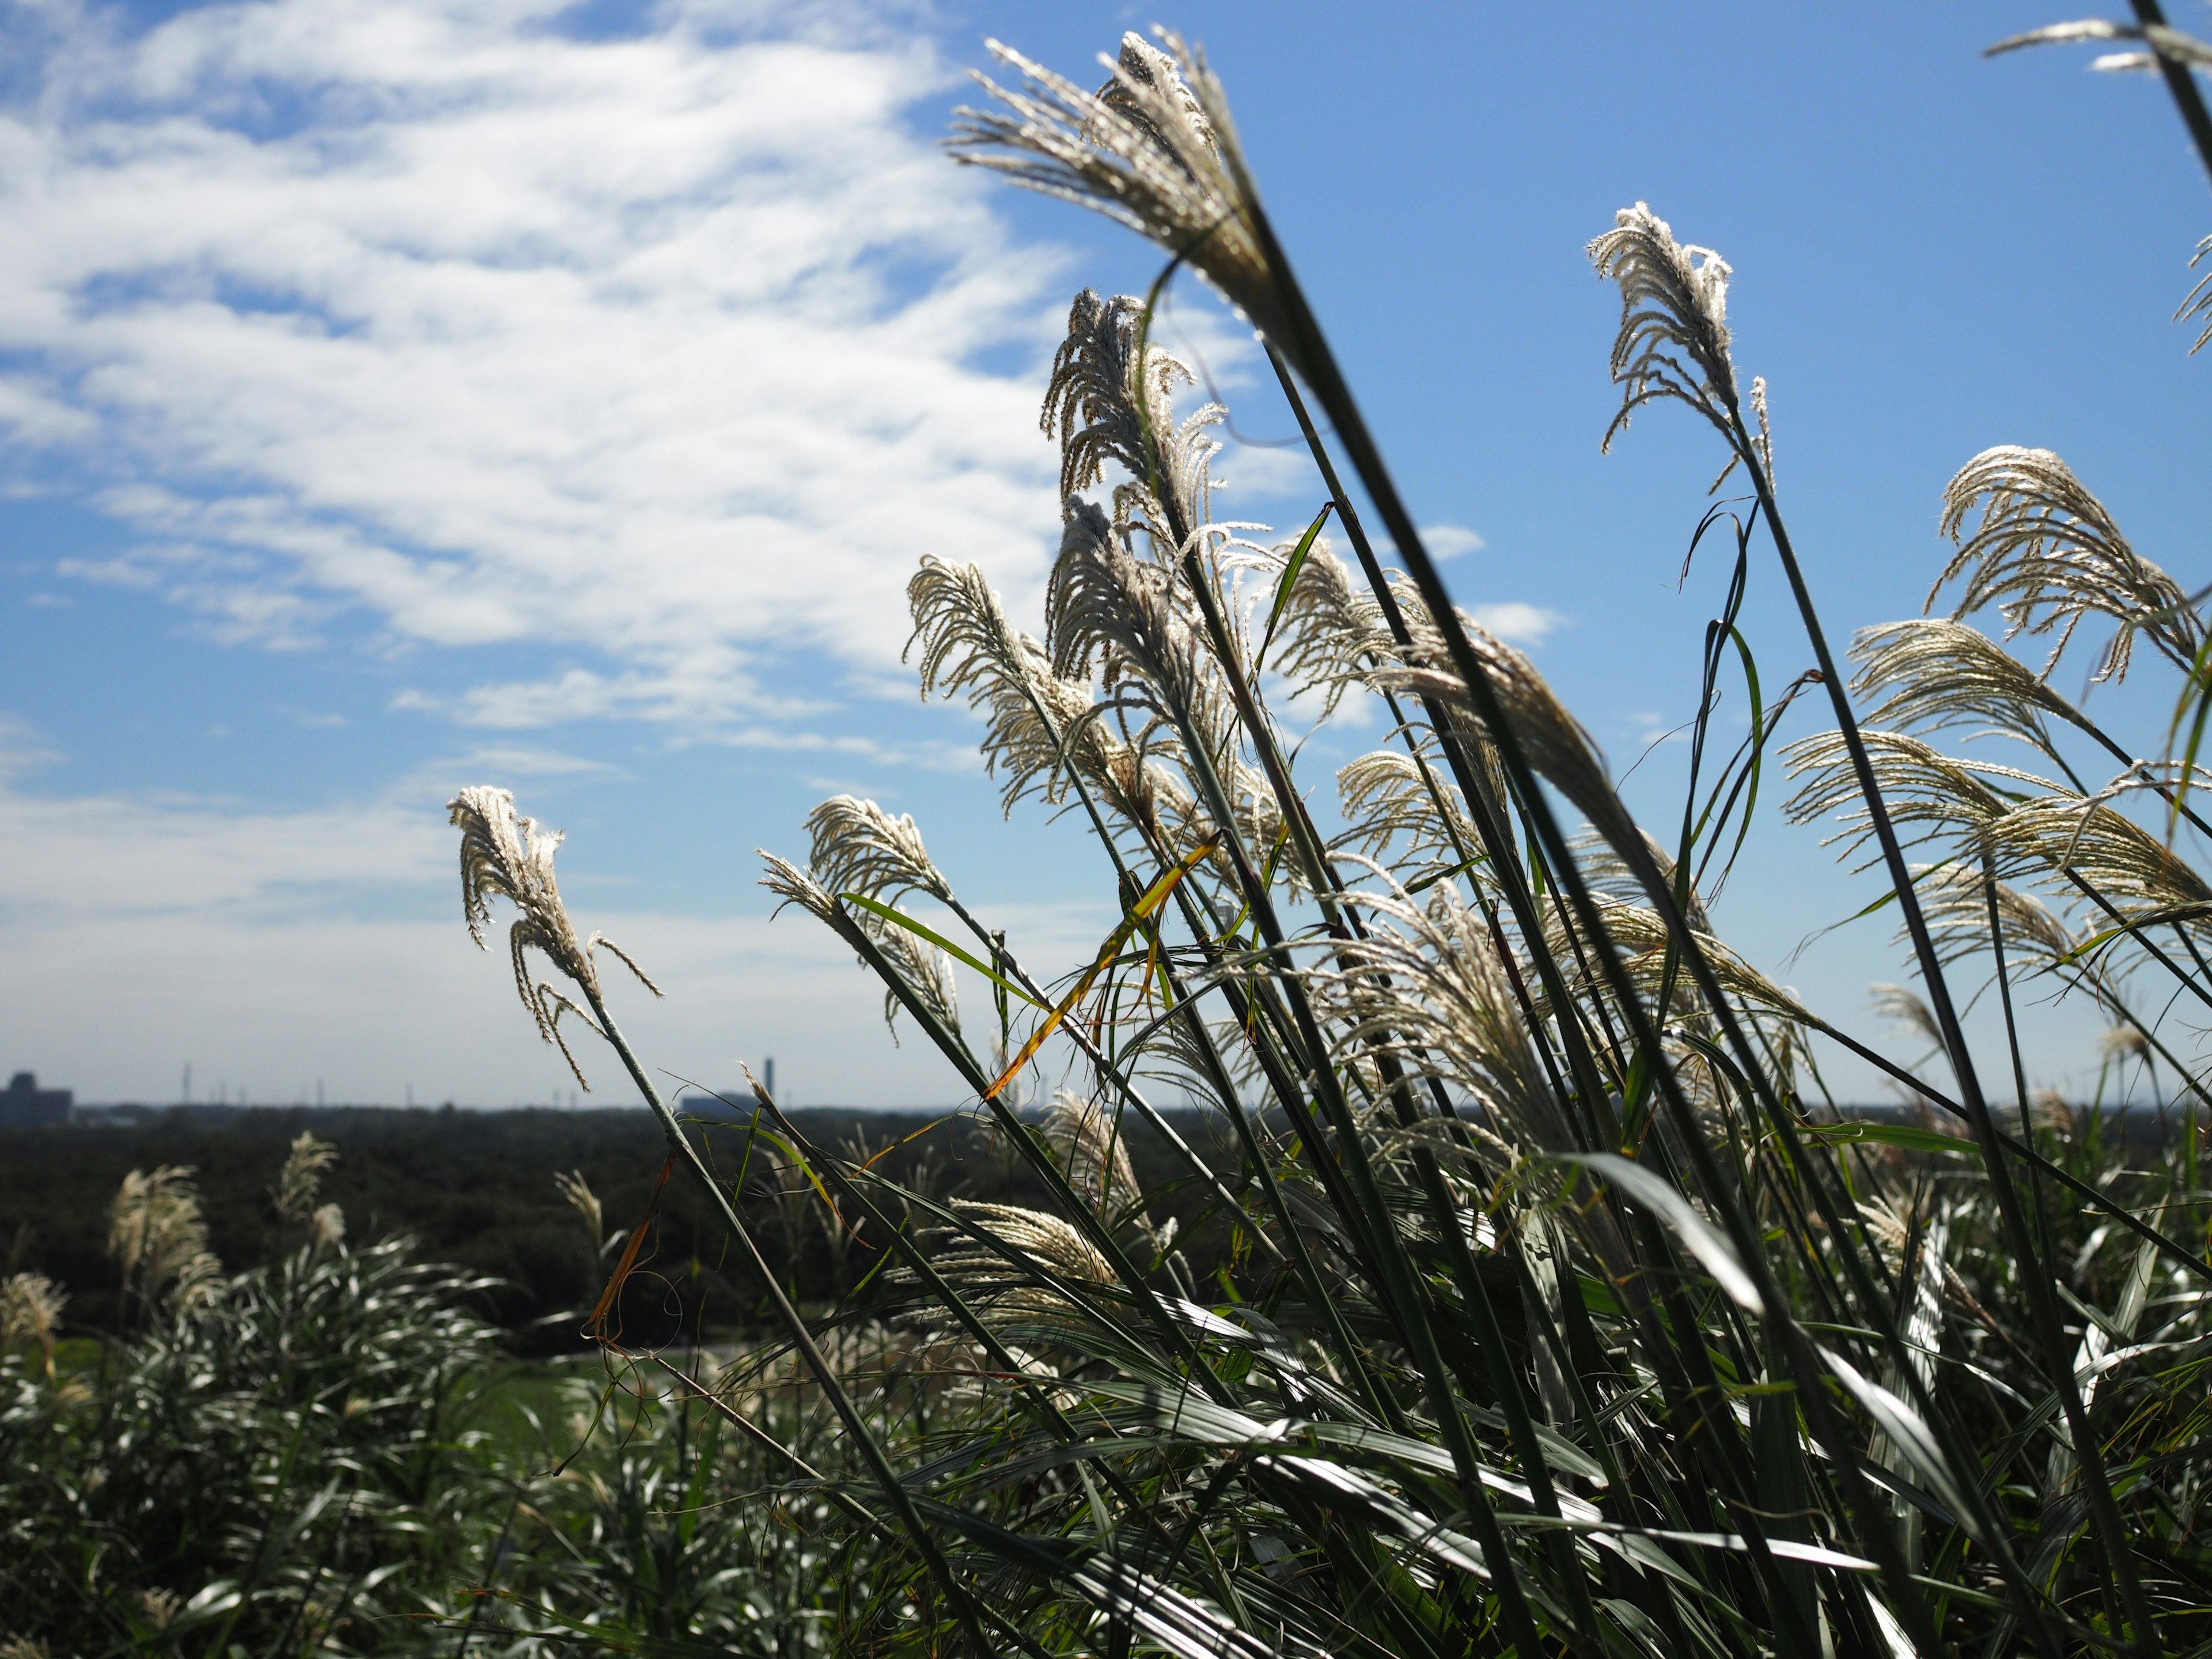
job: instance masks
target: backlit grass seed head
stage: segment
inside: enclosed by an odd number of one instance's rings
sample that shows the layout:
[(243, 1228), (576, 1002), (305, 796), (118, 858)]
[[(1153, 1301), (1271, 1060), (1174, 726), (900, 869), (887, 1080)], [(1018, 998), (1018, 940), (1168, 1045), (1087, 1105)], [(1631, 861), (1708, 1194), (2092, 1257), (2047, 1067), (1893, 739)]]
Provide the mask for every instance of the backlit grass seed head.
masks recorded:
[(2084, 720), (2069, 702), (1978, 629), (1955, 621), (1923, 617), (1861, 630), (1850, 653), (1859, 666), (1850, 685), (1856, 696), (1884, 699), (1866, 716), (1869, 724), (1902, 730), (1978, 726), (1970, 737), (1994, 733), (2016, 738), (2048, 755), (2054, 753), (2045, 717), (2080, 726)]
[(1092, 690), (1088, 683), (1056, 677), (1042, 644), (1012, 624), (978, 566), (951, 564), (927, 555), (907, 588), (915, 626), (908, 647), (909, 656), (919, 647), (922, 696), (965, 695), (969, 707), (987, 712), (987, 728), (981, 749), (988, 773), (1002, 779), (1001, 804), (1006, 813), (1032, 792), (1054, 806), (1066, 802), (1075, 775), (1130, 809), (1127, 815), (1140, 823), (1154, 820), (1147, 769), (1097, 717)]
[(1073, 498), (1066, 503), (1060, 552), (1052, 568), (1047, 592), (1047, 635), (1055, 675), (1084, 681), (1096, 675), (1111, 700), (1129, 702), (1178, 727), (1200, 718), (1212, 690), (1201, 664), (1202, 646), (1178, 593), (1174, 571), (1128, 552), (1100, 508)]
[(2181, 589), (2165, 571), (2135, 552), (2106, 510), (2058, 456), (2046, 450), (2002, 446), (1978, 455), (1949, 481), (1939, 527), (1959, 548), (1929, 593), (1929, 610), (1948, 583), (1963, 581), (1954, 617), (1996, 605), (2008, 621), (2008, 635), (2057, 635), (2043, 672), (2048, 675), (2083, 620), (2093, 615), (2107, 616), (2121, 624), (2103, 651), (2094, 680), (2124, 678), (2138, 632), (2178, 665), (2189, 665), (2203, 639), (2203, 626)]
[[(842, 904), (837, 896), (817, 875), (763, 849), (760, 853), (766, 872), (760, 883), (781, 899), (772, 915), (795, 903), (848, 939), (856, 932), (887, 960), (926, 1008), (957, 1034), (960, 1029), (955, 983), (950, 957), (907, 930), (863, 909)], [(896, 1016), (902, 1005), (895, 988), (886, 988), (884, 1007), (885, 1023), (897, 1041)]]
[(1337, 777), (1343, 814), (1349, 826), (1340, 843), (1374, 859), (1385, 859), (1404, 877), (1415, 878), (1460, 867), (1481, 844), (1459, 791), (1440, 764), (1431, 760), (1425, 767), (1403, 750), (1389, 749), (1362, 755), (1340, 769)]
[(997, 171), (1017, 184), (1093, 209), (1133, 229), (1197, 269), (1295, 364), (1300, 358), (1257, 233), (1259, 217), (1220, 86), (1199, 55), (1173, 34), (1163, 33), (1164, 52), (1130, 33), (1107, 84), (1097, 94), (1085, 89), (994, 40), (989, 50), (1023, 78), (1019, 91), (978, 77), (1000, 108), (958, 110), (950, 146), (959, 161)]
[(1668, 225), (1641, 202), (1616, 214), (1616, 228), (1589, 243), (1587, 253), (1599, 276), (1616, 282), (1622, 296), (1622, 315), (1611, 356), (1611, 378), (1623, 388), (1623, 403), (1602, 440), (1607, 448), (1638, 409), (1654, 401), (1672, 398), (1689, 404), (1733, 441), (1731, 416), (1738, 400), (1726, 311), (1730, 265), (1711, 249), (1677, 242)]
[(834, 892), (859, 892), (891, 903), (909, 892), (920, 891), (945, 902), (953, 898), (952, 887), (930, 860), (916, 823), (910, 815), (893, 815), (873, 801), (841, 794), (822, 802), (809, 814), (807, 823), (811, 842), (810, 866), (823, 886)]
[(2052, 872), (2074, 872), (2122, 910), (2189, 908), (2188, 925), (2202, 930), (2209, 924), (2203, 910), (2212, 905), (2212, 891), (2195, 870), (2133, 820), (2096, 799), (2053, 789), (2046, 797), (2021, 803), (1990, 823), (1986, 836), (2002, 873), (2010, 879), (2050, 879)]
[(1126, 1140), (1115, 1116), (1095, 1101), (1063, 1090), (1056, 1093), (1047, 1109), (1042, 1133), (1058, 1157), (1071, 1187), (1102, 1214), (1109, 1214), (1142, 1197)]
[(1152, 450), (1163, 450), (1178, 501), (1188, 493), (1189, 467), (1172, 465), (1181, 434), (1173, 409), (1176, 387), (1195, 384), (1188, 366), (1154, 345), (1139, 349), (1145, 302), (1129, 295), (1104, 299), (1087, 288), (1073, 301), (1066, 337), (1056, 352), (1040, 422), (1043, 432), (1060, 440), (1062, 453), (1060, 494), (1064, 498), (1103, 481), (1109, 461), (1136, 482), (1152, 482)]
[[(1861, 734), (1890, 817), (1906, 844), (1954, 836), (1979, 846), (1989, 826), (2005, 813), (2007, 803), (1985, 778), (2004, 784), (2021, 782), (2048, 791), (2049, 781), (2009, 769), (1958, 761), (1905, 733), (1869, 729)], [(1791, 775), (1803, 781), (1784, 808), (1790, 823), (1808, 823), (1833, 812), (1845, 827), (1823, 844), (1841, 847), (1840, 857), (1854, 856), (1875, 833), (1842, 733), (1830, 731), (1794, 742), (1781, 751)]]
[(125, 1176), (111, 1206), (107, 1249), (122, 1270), (126, 1287), (149, 1302), (167, 1289), (179, 1308), (198, 1305), (211, 1297), (222, 1266), (209, 1248), (208, 1232), (190, 1167), (161, 1166), (149, 1174), (134, 1170)]
[(1551, 1088), (1483, 916), (1444, 884), (1419, 896), (1408, 895), (1387, 884), (1357, 888), (1350, 896), (1373, 920), (1362, 939), (1331, 941), (1330, 957), (1303, 971), (1311, 995), (1337, 1022), (1336, 1064), (1392, 1053), (1414, 1078), (1433, 1077), (1481, 1102), (1498, 1131), (1522, 1152), (1567, 1151), (1574, 1143), (1563, 1110)]
[(448, 805), (450, 822), (462, 831), (460, 859), (465, 915), (472, 939), (484, 950), (494, 896), (507, 898), (520, 914), (509, 931), (510, 955), (519, 996), (535, 1022), (542, 1039), (559, 1049), (582, 1088), (591, 1087), (557, 1027), (562, 1012), (574, 1012), (597, 1030), (592, 1016), (550, 984), (534, 981), (526, 958), (529, 949), (538, 949), (592, 1001), (603, 993), (593, 952), (604, 948), (624, 963), (656, 998), (661, 991), (628, 954), (599, 933), (580, 942), (558, 891), (552, 861), (563, 836), (517, 814), (510, 791), (478, 785), (462, 789)]
[(68, 1294), (46, 1275), (21, 1271), (0, 1282), (0, 1351), (26, 1347), (39, 1349), (48, 1380), (52, 1380), (55, 1334)]
[[(2194, 287), (2175, 315), (2176, 321), (2203, 319), (2203, 328), (2190, 349), (2193, 356), (2208, 343), (2212, 343), (2212, 272), (2209, 272)], [(2199, 242), (2191, 261), (2191, 267), (2193, 270), (2212, 251), (2212, 236), (2209, 236)]]
[[(1111, 1265), (1076, 1226), (1056, 1215), (1014, 1206), (957, 1200), (951, 1206), (957, 1213), (1006, 1248), (1003, 1251), (977, 1240), (965, 1231), (949, 1228), (932, 1232), (932, 1267), (994, 1324), (1066, 1316), (1076, 1311), (1068, 1297), (1048, 1281), (1054, 1279), (1073, 1288), (1109, 1285), (1115, 1278)], [(1032, 1274), (1018, 1263), (1033, 1261), (1039, 1273)]]
[(1942, 1029), (1932, 1009), (1923, 997), (1907, 987), (1879, 981), (1869, 987), (1869, 1003), (1875, 1015), (1899, 1023), (1939, 1053), (1946, 1048)]
[[(1644, 846), (1643, 836), (1618, 797), (1592, 738), (1565, 706), (1529, 659), (1462, 614), (1461, 625), (1528, 763), (1580, 811), (1595, 830), (1616, 849)], [(1407, 612), (1415, 665), (1378, 667), (1367, 676), (1374, 687), (1437, 698), (1461, 719), (1479, 743), (1486, 746), (1495, 739), (1486, 729), (1469, 687), (1450, 665), (1440, 634), (1425, 613)]]
[[(1989, 885), (1978, 862), (1917, 867), (1914, 884), (1940, 960), (1944, 965), (1990, 951)], [(2021, 972), (2045, 969), (2069, 957), (2083, 942), (2051, 908), (2033, 895), (2002, 882), (1995, 884), (1998, 918), (2008, 969), (2017, 977)], [(2101, 981), (2094, 960), (2077, 957), (2070, 966), (2096, 985)], [(1901, 942), (1909, 937), (1901, 923), (1897, 936)]]
[(554, 1177), (555, 1185), (564, 1200), (577, 1212), (591, 1235), (595, 1254), (602, 1249), (605, 1242), (603, 1205), (578, 1170), (565, 1173), (556, 1173)]
[(337, 1148), (305, 1131), (292, 1142), (271, 1197), (280, 1218), (295, 1224), (306, 1224), (314, 1218), (323, 1174), (337, 1161)]
[[(1651, 908), (1601, 892), (1593, 895), (1600, 921), (1620, 953), (1624, 967), (1642, 993), (1655, 997), (1663, 979), (1665, 955), (1671, 935), (1664, 920)], [(1792, 993), (1771, 980), (1701, 927), (1696, 928), (1696, 939), (1723, 993), (1750, 1010), (1773, 1012), (1800, 1024), (1813, 1018)], [(1678, 973), (1674, 990), (1676, 1006), (1665, 1012), (1668, 1018), (1699, 1012), (1699, 998), (1687, 975)], [(1575, 961), (1571, 943), (1561, 927), (1553, 937), (1552, 948), (1563, 963)]]

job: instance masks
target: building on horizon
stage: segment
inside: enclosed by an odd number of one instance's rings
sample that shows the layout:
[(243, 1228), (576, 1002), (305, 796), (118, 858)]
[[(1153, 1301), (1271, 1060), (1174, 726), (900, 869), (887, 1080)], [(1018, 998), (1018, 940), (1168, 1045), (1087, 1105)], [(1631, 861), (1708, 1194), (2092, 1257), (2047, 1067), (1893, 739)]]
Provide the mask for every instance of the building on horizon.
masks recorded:
[(67, 1089), (39, 1089), (34, 1073), (25, 1071), (15, 1073), (5, 1091), (0, 1091), (0, 1128), (47, 1127), (67, 1122), (70, 1115), (74, 1091)]

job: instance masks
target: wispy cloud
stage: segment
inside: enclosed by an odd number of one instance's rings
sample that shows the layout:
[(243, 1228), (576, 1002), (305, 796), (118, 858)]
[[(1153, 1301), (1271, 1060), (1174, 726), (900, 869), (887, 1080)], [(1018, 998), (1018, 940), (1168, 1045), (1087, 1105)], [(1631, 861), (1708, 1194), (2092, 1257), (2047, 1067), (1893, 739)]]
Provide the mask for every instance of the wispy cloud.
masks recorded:
[(1438, 558), (1447, 559), (1484, 550), (1487, 544), (1479, 533), (1467, 527), (1450, 524), (1438, 524), (1423, 527), (1419, 532), (1422, 542), (1431, 554)]
[(83, 496), (139, 532), (135, 549), (70, 574), (159, 590), (222, 640), (302, 647), (362, 623), (394, 641), (451, 646), (525, 641), (598, 653), (609, 666), (451, 698), (447, 711), (473, 723), (520, 727), (584, 714), (724, 716), (759, 706), (763, 659), (786, 644), (822, 648), (867, 669), (894, 660), (904, 633), (899, 579), (925, 548), (981, 558), (1016, 592), (1038, 580), (1055, 514), (1048, 447), (1035, 436), (1032, 386), (975, 366), (978, 348), (1050, 338), (1054, 255), (1009, 244), (978, 181), (946, 165), (930, 140), (951, 76), (925, 46), (808, 21), (803, 39), (675, 8), (641, 35), (594, 41), (564, 33), (561, 5), (464, 0), (277, 0), (193, 9), (143, 33), (69, 2), (3, 11), (19, 66), (0, 115), (0, 421), (27, 449), (26, 473), (73, 470)]
[(1560, 613), (1522, 602), (1508, 602), (1474, 605), (1467, 608), (1476, 622), (1500, 638), (1518, 644), (1533, 647), (1538, 645), (1566, 620)]

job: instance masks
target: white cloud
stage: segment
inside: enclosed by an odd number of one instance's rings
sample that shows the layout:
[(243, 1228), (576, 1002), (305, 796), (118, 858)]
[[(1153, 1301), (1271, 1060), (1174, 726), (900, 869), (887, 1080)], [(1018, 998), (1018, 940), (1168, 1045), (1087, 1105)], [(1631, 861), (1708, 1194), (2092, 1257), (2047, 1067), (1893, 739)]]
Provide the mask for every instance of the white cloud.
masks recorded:
[(449, 646), (520, 641), (599, 651), (613, 666), (465, 694), (447, 706), (464, 720), (514, 727), (589, 714), (720, 717), (771, 703), (757, 677), (777, 647), (813, 646), (871, 669), (894, 660), (904, 635), (902, 578), (926, 549), (982, 560), (1017, 598), (1038, 580), (1057, 514), (1030, 383), (971, 366), (979, 347), (1050, 342), (1056, 256), (1011, 245), (989, 210), (988, 184), (950, 166), (931, 140), (954, 79), (923, 46), (807, 23), (805, 38), (776, 38), (672, 11), (639, 37), (592, 42), (563, 35), (555, 0), (272, 0), (191, 9), (136, 38), (69, 3), (17, 12), (20, 94), (0, 109), (1, 425), (100, 482), (100, 504), (143, 534), (136, 550), (75, 574), (158, 588), (219, 639), (308, 646), (350, 610), (398, 641)]
[(1531, 647), (1540, 644), (1566, 619), (1559, 613), (1521, 601), (1471, 605), (1468, 611), (1480, 625), (1504, 640)]
[(1422, 527), (1419, 533), (1422, 544), (1434, 557), (1447, 559), (1484, 550), (1487, 544), (1480, 534), (1466, 527), (1447, 523)]

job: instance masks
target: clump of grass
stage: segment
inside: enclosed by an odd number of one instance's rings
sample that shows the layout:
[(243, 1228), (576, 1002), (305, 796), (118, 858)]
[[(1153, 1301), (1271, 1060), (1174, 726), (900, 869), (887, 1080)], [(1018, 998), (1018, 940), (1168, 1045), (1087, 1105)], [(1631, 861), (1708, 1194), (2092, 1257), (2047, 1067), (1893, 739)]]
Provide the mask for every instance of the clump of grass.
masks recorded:
[[(1262, 208), (1219, 84), (1194, 50), (1130, 37), (1097, 94), (1001, 49), (1021, 84), (960, 118), (957, 156), (1121, 220), (1170, 256), (1150, 297), (1078, 295), (1042, 415), (1062, 448), (1063, 526), (1040, 639), (1017, 625), (979, 570), (928, 557), (909, 587), (923, 690), (970, 702), (1007, 810), (1030, 798), (1082, 815), (1121, 917), (1095, 954), (1054, 978), (963, 899), (911, 821), (843, 797), (817, 809), (806, 864), (769, 857), (766, 884), (854, 949), (1050, 1196), (1038, 1210), (943, 1202), (803, 1136), (762, 1091), (753, 1132), (836, 1218), (891, 1245), (886, 1314), (961, 1379), (908, 1422), (836, 1358), (843, 1325), (805, 1321), (612, 1019), (577, 933), (496, 791), (460, 797), (471, 926), (493, 890), (517, 900), (517, 984), (550, 1041), (567, 1011), (607, 1038), (772, 1295), (792, 1359), (851, 1455), (842, 1476), (792, 1456), (781, 1492), (827, 1497), (823, 1522), (878, 1553), (836, 1639), (853, 1650), (1271, 1654), (2195, 1651), (2212, 1639), (2212, 1584), (2197, 1531), (2208, 1472), (2207, 1227), (2193, 1057), (2155, 997), (2212, 1003), (2212, 892), (2177, 848), (2194, 768), (2128, 747), (1965, 618), (1988, 605), (2063, 651), (2086, 621), (2115, 621), (2100, 671), (2123, 676), (2136, 640), (2208, 696), (2203, 617), (2054, 456), (1994, 449), (1965, 468), (1945, 498), (1960, 613), (1866, 631), (1844, 672), (1788, 532), (1763, 381), (1738, 373), (1726, 316), (1732, 269), (1638, 203), (1589, 247), (1623, 306), (1610, 361), (1620, 416), (1679, 403), (1709, 426), (1747, 495), (1706, 515), (1735, 572), (1708, 638), (1680, 822), (1662, 842), (1632, 817), (1593, 744), (1529, 662), (1454, 607)], [(1886, 878), (1919, 984), (1898, 994), (1951, 1074), (1941, 1086), (1778, 988), (1721, 944), (1710, 910), (1758, 802), (1782, 709), (1821, 690), (1836, 728), (1785, 750), (1799, 818), (1828, 817)], [(1177, 406), (1189, 374), (1149, 338), (1158, 294), (1188, 264), (1255, 324), (1316, 464), (1312, 526), (1271, 546), (1211, 515), (1212, 409)], [(2164, 1157), (2148, 1159), (2030, 1101), (2015, 1033), (2022, 999), (2089, 997), (2189, 1094)], [(1295, 725), (1357, 691), (1388, 706), (1392, 744), (1344, 769), (1340, 825), (1317, 817), (1297, 780)], [(1754, 560), (1770, 550), (1790, 587), (1819, 669), (1766, 708), (1738, 616)], [(1115, 1148), (1131, 1113), (1168, 1137), (1226, 1255), (1198, 1275)], [(1930, 1127), (1838, 1121), (1813, 1066), (1810, 1033), (1840, 1040), (1929, 1103)], [(1959, 974), (1983, 975), (2014, 1039), (1987, 1086), (1960, 1024)], [(1228, 1168), (1188, 1145), (1148, 1094), (1163, 1079), (1217, 1112), (1236, 1151)], [(1929, 739), (1967, 726), (2026, 741), (2059, 777), (1946, 753)], [(1755, 711), (1749, 738), (1724, 756), (1709, 724), (1719, 678), (1740, 661)], [(1076, 1081), (1042, 1121), (1012, 1098), (1049, 1054)], [(955, 963), (989, 987), (991, 1019), (961, 1018)], [(542, 949), (580, 1000), (529, 977), (525, 947)]]

